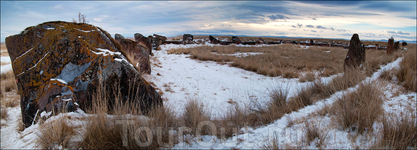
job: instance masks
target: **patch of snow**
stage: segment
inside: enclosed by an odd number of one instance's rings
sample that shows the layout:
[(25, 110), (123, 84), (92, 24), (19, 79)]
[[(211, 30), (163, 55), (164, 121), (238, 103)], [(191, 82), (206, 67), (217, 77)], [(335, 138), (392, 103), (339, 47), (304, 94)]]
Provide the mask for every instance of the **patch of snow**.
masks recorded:
[(15, 58), (15, 60), (13, 62), (15, 61), (29, 52), (33, 50), (33, 48), (30, 49), (26, 51), (26, 52)]
[(56, 28), (51, 27), (48, 27), (44, 29), (50, 30), (54, 30)]
[(98, 31), (96, 30), (86, 30), (88, 31), (84, 30), (83, 30), (75, 28), (76, 30), (81, 31), (87, 33), (94, 31)]
[(11, 64), (7, 64), (5, 65), (1, 65), (1, 71), (0, 69), (1, 73), (5, 73), (11, 70), (12, 70), (12, 65)]
[(65, 80), (52, 78), (49, 80), (55, 81), (55, 80), (60, 82), (64, 84), (67, 84), (67, 82), (63, 81)]
[(1, 62), (4, 63), (10, 63), (11, 61), (10, 57), (8, 56), (2, 56), (1, 58)]
[(18, 76), (19, 76), (26, 72), (27, 71), (29, 71), (37, 66), (50, 52), (49, 50), (36, 64), (28, 69), (29, 70), (24, 71), (17, 75)]

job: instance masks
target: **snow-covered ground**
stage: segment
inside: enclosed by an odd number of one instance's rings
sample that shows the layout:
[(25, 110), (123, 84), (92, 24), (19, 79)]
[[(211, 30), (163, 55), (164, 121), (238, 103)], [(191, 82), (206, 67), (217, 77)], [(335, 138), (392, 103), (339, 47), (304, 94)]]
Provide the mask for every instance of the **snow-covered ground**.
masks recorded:
[[(301, 83), (296, 79), (287, 79), (280, 77), (268, 77), (238, 68), (228, 66), (228, 64), (220, 64), (215, 62), (190, 59), (188, 55), (181, 55), (167, 54), (167, 50), (177, 48), (189, 48), (199, 46), (198, 44), (180, 45), (169, 44), (161, 46), (162, 50), (154, 51), (152, 62), (152, 74), (144, 77), (163, 91), (164, 105), (173, 108), (176, 114), (182, 114), (184, 106), (190, 99), (196, 99), (210, 111), (213, 117), (221, 116), (235, 103), (242, 106), (247, 106), (256, 101), (261, 103), (269, 101), (269, 91), (278, 86), (288, 89), (290, 97), (295, 95), (298, 89), (306, 86), (312, 82)], [(173, 148), (207, 149), (226, 148), (245, 148), (258, 149), (270, 144), (274, 141), (278, 143), (280, 148), (316, 148), (318, 141), (306, 144), (303, 140), (304, 134), (304, 123), (297, 123), (288, 127), (286, 121), (304, 119), (319, 124), (319, 130), (326, 134), (323, 143), (323, 148), (366, 148), (374, 141), (380, 127), (380, 123), (374, 123), (374, 132), (370, 135), (360, 135), (353, 139), (352, 138), (355, 133), (338, 129), (332, 122), (330, 116), (319, 116), (313, 114), (318, 110), (333, 103), (339, 97), (346, 93), (357, 90), (358, 86), (337, 92), (330, 97), (292, 113), (288, 114), (272, 123), (255, 129), (249, 128), (242, 128), (239, 135), (225, 140), (210, 136), (202, 136), (202, 138), (191, 137), (189, 141), (176, 144)], [(40, 148), (35, 142), (40, 128), (38, 124), (33, 125), (21, 132), (17, 130), (20, 119), (20, 106), (8, 108), (8, 119), (0, 122), (7, 124), (1, 127), (1, 148), (31, 149)], [(416, 93), (402, 90), (400, 85), (386, 81), (380, 81), (386, 84), (383, 88), (385, 100), (383, 106), (386, 112), (397, 113), (399, 116), (404, 113), (416, 112)], [(68, 120), (71, 126), (77, 126), (78, 132), (83, 132), (83, 124), (87, 115), (81, 110), (74, 112), (51, 117), (46, 122), (65, 117), (71, 116), (72, 120)], [(383, 70), (399, 67), (400, 58), (395, 61), (384, 66), (370, 77), (366, 78), (363, 82), (376, 81)], [(326, 82), (335, 76), (321, 78), (322, 82)], [(3, 73), (3, 68), (11, 68), (10, 63), (1, 67)], [(205, 44), (213, 46), (217, 45)]]

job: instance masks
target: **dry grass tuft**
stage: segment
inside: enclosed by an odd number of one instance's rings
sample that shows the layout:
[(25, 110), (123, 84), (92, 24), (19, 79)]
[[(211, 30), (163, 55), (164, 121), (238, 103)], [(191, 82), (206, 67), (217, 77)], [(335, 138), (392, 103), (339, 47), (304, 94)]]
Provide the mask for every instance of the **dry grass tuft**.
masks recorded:
[(402, 52), (398, 51), (395, 52), (391, 55), (386, 55), (386, 53), (385, 51), (373, 50), (367, 50), (366, 53), (366, 59), (363, 65), (362, 64), (362, 68), (363, 66), (366, 72), (366, 76), (371, 76), (375, 71), (379, 70), (381, 65), (385, 65), (393, 61), (399, 57), (401, 53)]
[(299, 78), (299, 82), (306, 82), (306, 81), (310, 82), (315, 80), (315, 74), (311, 72), (306, 73), (304, 76), (303, 76)]
[(216, 123), (220, 125), (220, 139), (223, 139), (231, 137), (237, 134), (239, 129), (241, 129), (241, 128), (249, 125), (249, 123), (254, 123), (258, 121), (254, 121), (251, 119), (258, 119), (254, 117), (256, 116), (250, 116), (249, 113), (248, 109), (243, 108), (238, 105), (239, 104), (234, 104), (226, 113), (220, 120), (215, 120)]
[(305, 122), (303, 128), (304, 133), (304, 137), (303, 141), (307, 144), (305, 145), (309, 145), (312, 143), (310, 142), (315, 142), (316, 146), (316, 147), (321, 148), (322, 145), (323, 147), (324, 141), (325, 141), (328, 134), (329, 133), (320, 129), (319, 130), (320, 125), (319, 123), (308, 120), (306, 121)]
[(382, 105), (383, 101), (380, 96), (381, 92), (375, 84), (376, 83), (367, 83), (365, 84), (361, 83), (356, 91), (349, 93), (345, 94), (334, 103), (331, 109), (335, 110), (336, 120), (339, 126), (345, 129), (350, 129), (354, 131), (356, 130), (360, 133), (364, 133), (366, 131), (370, 131), (373, 129), (372, 126), (375, 121), (383, 112)]
[(8, 109), (4, 107), (1, 107), (0, 119), (7, 119), (8, 115)]
[[(208, 121), (210, 120), (210, 116), (208, 112), (207, 113), (203, 105), (198, 102), (197, 100), (193, 99), (192, 99), (188, 101), (188, 102), (185, 106), (185, 111), (183, 115), (183, 119), (184, 123), (185, 126), (192, 129), (192, 133), (195, 133), (197, 127), (199, 123), (200, 123), (203, 121)], [(202, 134), (202, 135), (210, 133), (203, 129)]]
[(40, 126), (40, 129), (38, 134), (36, 134), (38, 137), (37, 141), (40, 146), (45, 149), (51, 149), (58, 148), (62, 145), (62, 148), (69, 148), (70, 144), (69, 141), (74, 134), (75, 134), (74, 129), (73, 127), (69, 126), (67, 121), (65, 117), (61, 117), (56, 120), (44, 124)]
[[(4, 91), (5, 92), (9, 92), (15, 89), (17, 89), (16, 83), (15, 76), (13, 72), (14, 71), (9, 71), (5, 73), (2, 73), (1, 76), (1, 87)], [(3, 90), (2, 93), (3, 95)]]
[(405, 55), (404, 59), (400, 62), (400, 68), (397, 74), (396, 75), (401, 85), (402, 85), (409, 90), (416, 92), (417, 92), (417, 85), (416, 81), (417, 71), (416, 66), (417, 62), (416, 60), (417, 58), (415, 44), (412, 48), (411, 46), (410, 49), (406, 51), (404, 55)]
[(382, 147), (390, 149), (406, 149), (410, 148), (410, 147), (415, 149), (417, 146), (417, 128), (416, 115), (414, 114), (410, 115), (412, 116), (406, 115), (402, 116), (394, 117), (396, 115), (385, 114), (383, 117), (382, 122), (383, 126), (382, 131), (382, 140), (377, 143), (377, 147)]

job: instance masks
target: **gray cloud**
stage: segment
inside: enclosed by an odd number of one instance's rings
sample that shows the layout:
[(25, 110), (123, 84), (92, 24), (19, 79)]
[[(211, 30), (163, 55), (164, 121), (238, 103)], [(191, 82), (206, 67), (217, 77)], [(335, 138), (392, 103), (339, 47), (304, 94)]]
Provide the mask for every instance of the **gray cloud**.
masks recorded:
[(302, 24), (297, 23), (297, 25), (300, 29), (302, 26)]
[(327, 29), (327, 28), (320, 25), (318, 26), (316, 26), (316, 28), (321, 29)]
[(275, 20), (284, 19), (289, 19), (289, 18), (283, 15), (278, 14), (274, 15), (268, 16), (271, 20)]
[(394, 34), (406, 35), (410, 35), (410, 33), (405, 33), (401, 31), (396, 32), (394, 31), (387, 31), (387, 33)]
[(318, 32), (315, 30), (311, 30), (311, 32)]
[(293, 25), (290, 27), (296, 28), (298, 28), (294, 25)]
[(312, 25), (306, 25), (306, 27), (310, 28), (314, 28), (314, 26)]
[(346, 32), (346, 30), (344, 29), (337, 29), (338, 32)]
[(331, 27), (330, 30), (334, 31), (334, 29), (335, 28)]

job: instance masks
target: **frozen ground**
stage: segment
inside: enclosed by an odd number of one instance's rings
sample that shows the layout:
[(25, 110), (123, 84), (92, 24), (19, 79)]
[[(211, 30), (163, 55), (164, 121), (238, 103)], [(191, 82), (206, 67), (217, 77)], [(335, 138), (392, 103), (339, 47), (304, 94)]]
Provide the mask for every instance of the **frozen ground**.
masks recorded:
[[(189, 99), (196, 99), (207, 107), (214, 118), (223, 114), (234, 103), (244, 106), (250, 105), (253, 101), (265, 102), (269, 99), (268, 95), (270, 90), (278, 86), (286, 87), (290, 91), (289, 96), (294, 96), (297, 90), (312, 82), (301, 83), (296, 79), (286, 79), (279, 77), (268, 77), (223, 64), (212, 62), (189, 59), (189, 55), (168, 55), (167, 50), (181, 47), (186, 48), (200, 46), (196, 44), (188, 45), (162, 45), (162, 50), (154, 51), (152, 73), (144, 78), (153, 83), (163, 91), (164, 105), (171, 107), (179, 114), (183, 113), (183, 107)], [(287, 119), (297, 120), (304, 119), (321, 124), (318, 128), (326, 134), (323, 148), (367, 148), (373, 142), (381, 125), (377, 121), (374, 125), (375, 132), (368, 136), (360, 135), (353, 139), (353, 133), (339, 129), (333, 125), (330, 116), (320, 116), (314, 115), (315, 111), (331, 104), (344, 93), (355, 91), (359, 86), (355, 86), (344, 91), (337, 92), (330, 97), (300, 110), (284, 116), (273, 123), (256, 129), (248, 128), (242, 128), (239, 135), (222, 141), (216, 137), (204, 136), (200, 138), (185, 136), (190, 141), (177, 143), (174, 148), (204, 149), (219, 148), (250, 148), (255, 149), (264, 147), (274, 141), (278, 143), (280, 148), (316, 148), (318, 141), (306, 144), (303, 141), (303, 123), (297, 123), (287, 128)], [(5, 125), (1, 129), (1, 148), (13, 149), (31, 149), (40, 148), (35, 143), (40, 126), (36, 124), (21, 132), (17, 130), (20, 119), (20, 106), (9, 108), (9, 115), (7, 120), (1, 120)], [(405, 113), (416, 112), (416, 92), (403, 92), (402, 87), (392, 82), (382, 81), (386, 84), (383, 88), (385, 101), (383, 105), (386, 112), (393, 112), (401, 116)], [(83, 123), (88, 115), (81, 110), (75, 112), (52, 117), (46, 121), (52, 121), (61, 117), (72, 118), (68, 119), (70, 126), (76, 126), (77, 132), (84, 132)], [(371, 77), (366, 78), (363, 82), (378, 80), (379, 74), (384, 70), (398, 67), (401, 57), (395, 61), (384, 66)], [(322, 78), (322, 82), (326, 82), (333, 77)], [(2, 73), (4, 68), (11, 68), (10, 64), (2, 66)], [(74, 141), (81, 140), (82, 137), (75, 137)]]

